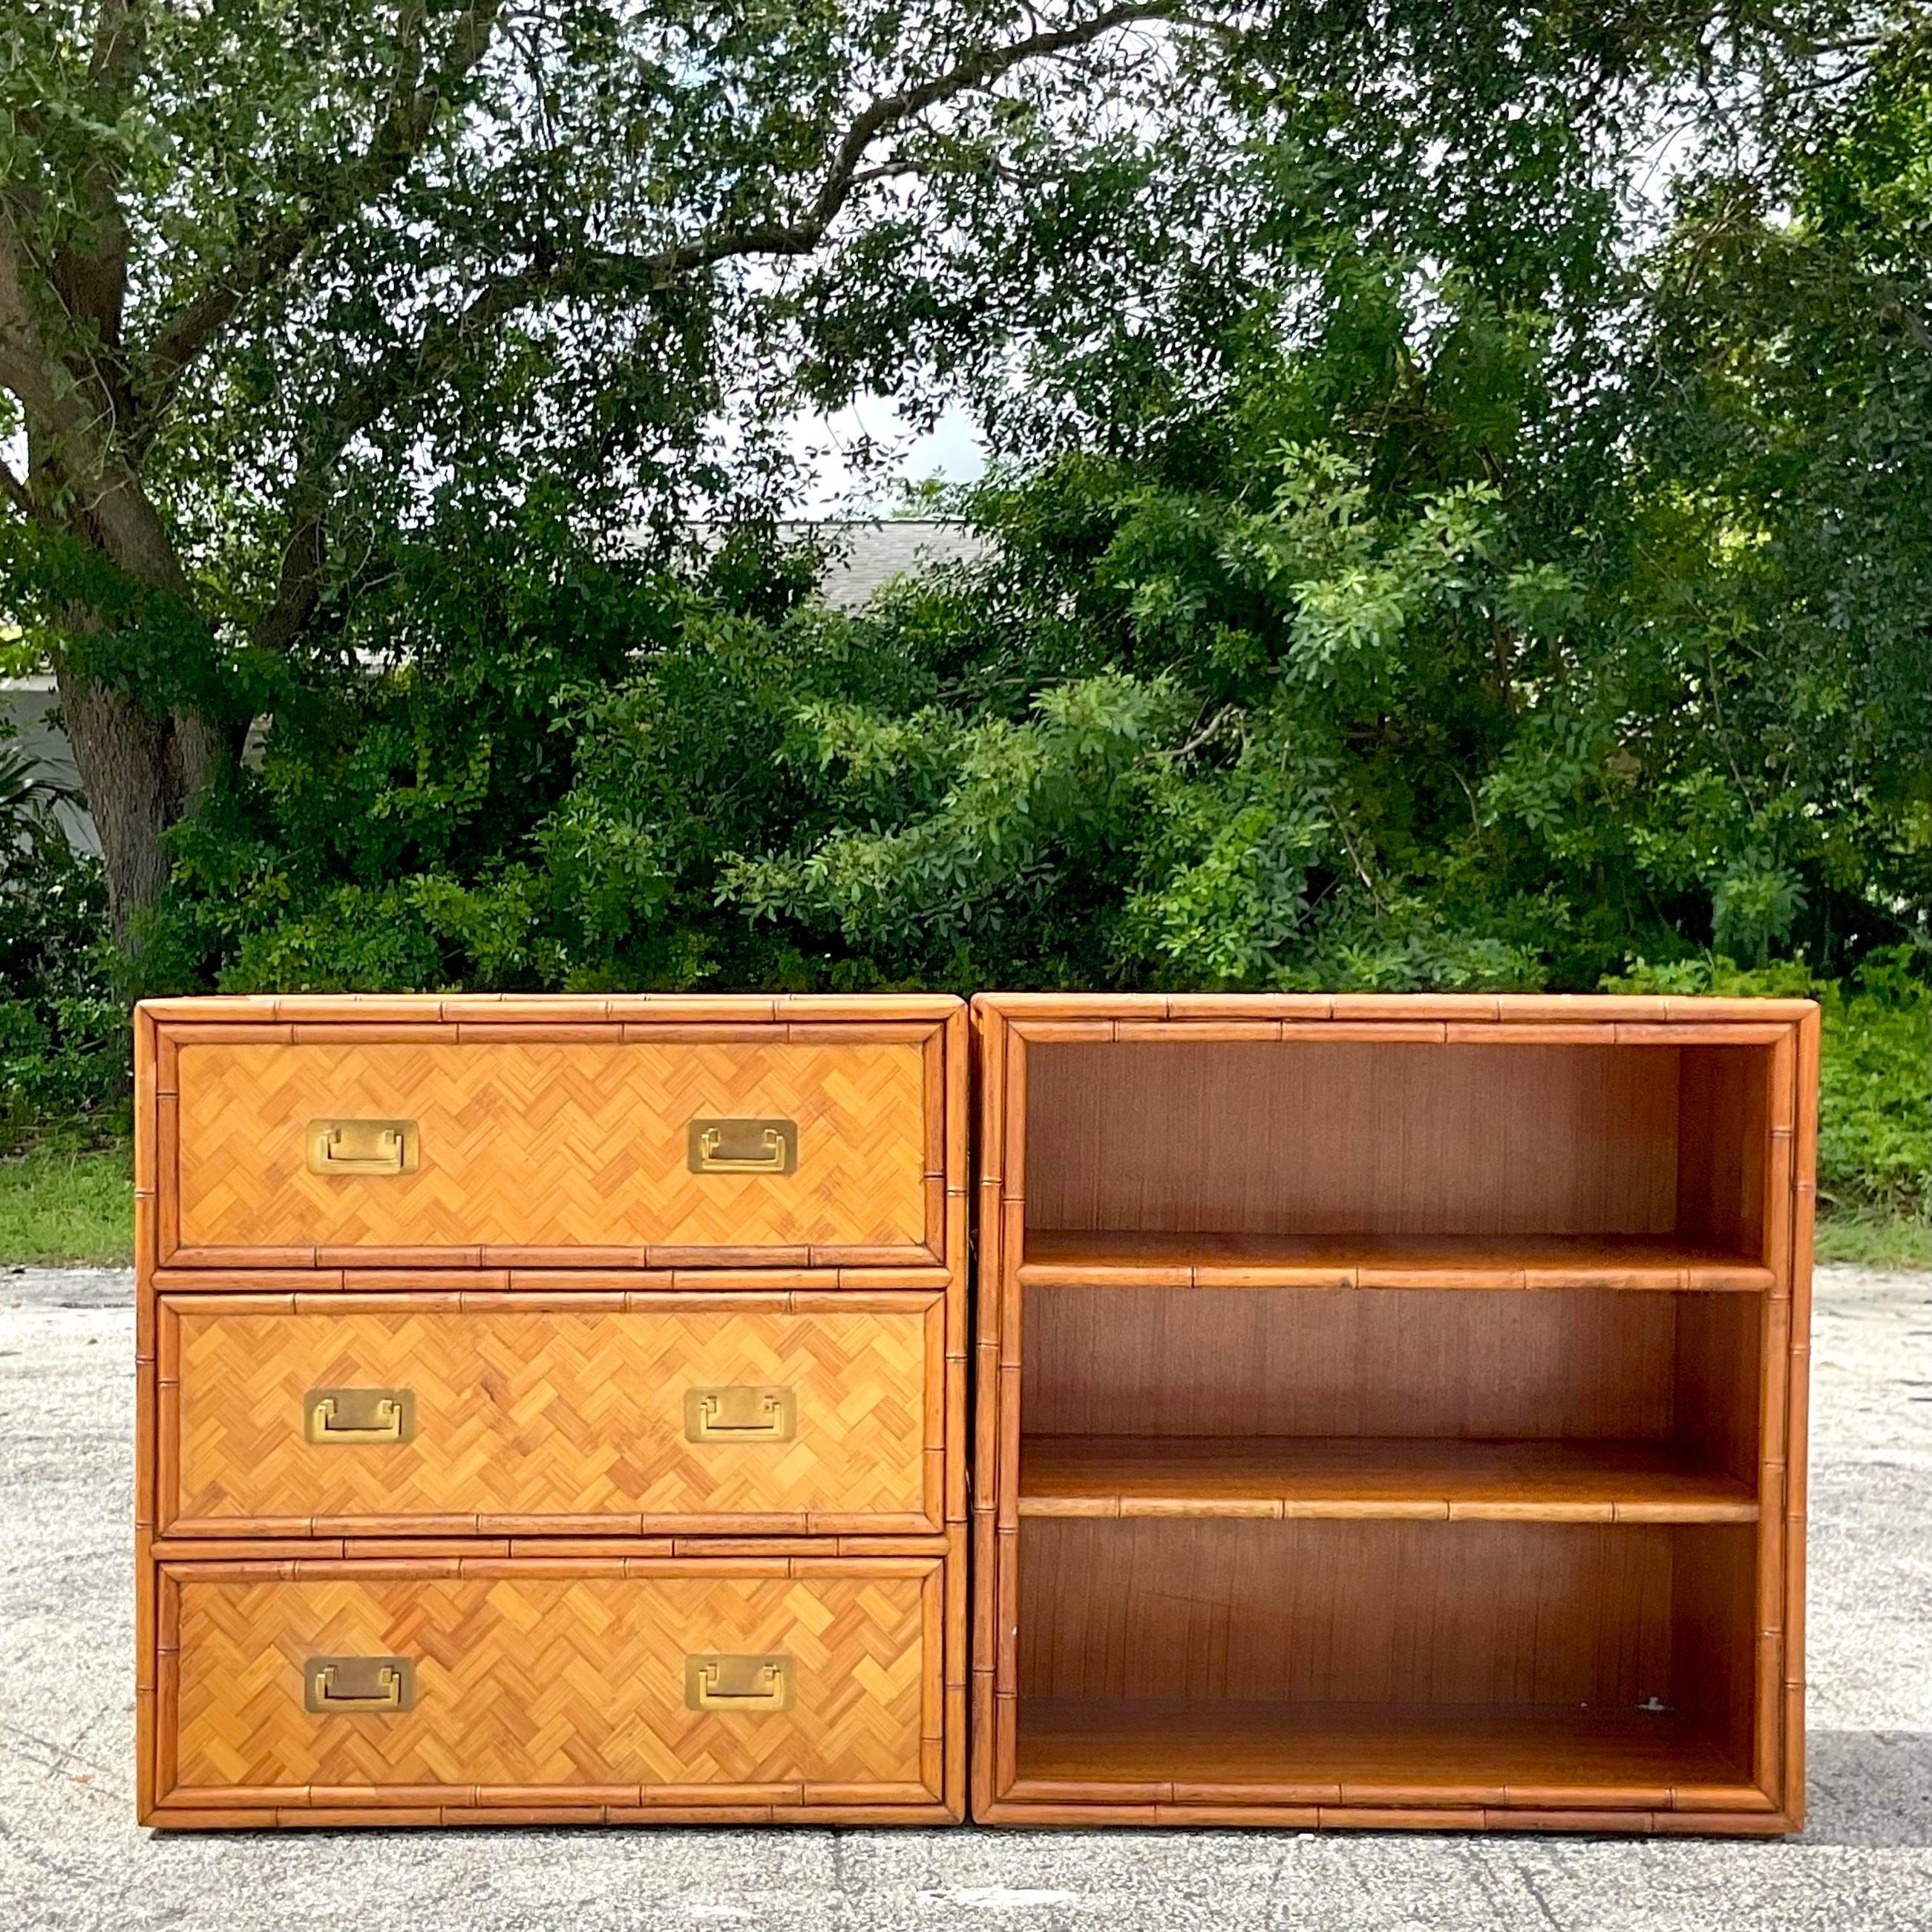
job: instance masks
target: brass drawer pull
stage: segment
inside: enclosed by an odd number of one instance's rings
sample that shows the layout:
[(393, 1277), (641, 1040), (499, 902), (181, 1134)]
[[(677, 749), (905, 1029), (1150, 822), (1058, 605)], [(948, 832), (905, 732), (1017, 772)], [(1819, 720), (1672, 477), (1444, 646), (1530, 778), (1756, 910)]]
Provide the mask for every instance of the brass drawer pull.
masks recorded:
[(797, 1167), (799, 1135), (796, 1121), (788, 1119), (701, 1118), (692, 1119), (688, 1128), (687, 1166), (692, 1173), (783, 1175), (792, 1174)]
[(318, 1657), (308, 1659), (304, 1668), (304, 1708), (314, 1714), (382, 1714), (407, 1712), (414, 1703), (416, 1686), (412, 1661), (401, 1657)]
[(685, 1661), (686, 1703), (691, 1709), (752, 1712), (782, 1712), (791, 1708), (796, 1693), (795, 1666), (788, 1654), (763, 1655), (691, 1655)]
[(316, 1119), (308, 1122), (307, 1130), (308, 1166), (310, 1172), (335, 1175), (394, 1175), (415, 1172), (418, 1165), (419, 1135), (416, 1122), (405, 1120)]
[(737, 1385), (687, 1390), (684, 1397), (684, 1433), (689, 1442), (790, 1442), (796, 1434), (796, 1393), (790, 1387)]
[(415, 1434), (415, 1405), (412, 1390), (407, 1389), (318, 1388), (308, 1390), (304, 1398), (304, 1436), (312, 1444), (400, 1444), (410, 1441)]

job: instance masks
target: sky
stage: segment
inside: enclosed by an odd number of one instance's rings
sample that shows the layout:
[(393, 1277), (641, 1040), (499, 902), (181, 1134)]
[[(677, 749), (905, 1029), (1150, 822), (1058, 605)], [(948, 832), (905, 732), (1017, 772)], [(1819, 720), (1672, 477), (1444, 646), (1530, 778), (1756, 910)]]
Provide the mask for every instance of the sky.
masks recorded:
[[(950, 407), (928, 434), (915, 436), (905, 427), (890, 399), (871, 394), (832, 416), (799, 416), (791, 427), (792, 447), (812, 477), (798, 502), (797, 514), (807, 518), (831, 517), (864, 509), (890, 510), (899, 484), (938, 479), (955, 483), (972, 482), (982, 472), (987, 452), (970, 415), (960, 406)], [(885, 470), (862, 478), (849, 464), (844, 452), (867, 436), (875, 441), (900, 444), (897, 458)]]

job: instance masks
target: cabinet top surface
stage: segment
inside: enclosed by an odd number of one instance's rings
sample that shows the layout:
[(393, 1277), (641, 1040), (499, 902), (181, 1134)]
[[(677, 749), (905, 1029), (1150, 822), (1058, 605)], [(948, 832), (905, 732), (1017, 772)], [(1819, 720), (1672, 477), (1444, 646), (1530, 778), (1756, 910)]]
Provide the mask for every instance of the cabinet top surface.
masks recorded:
[[(1810, 1000), (1622, 994), (1255, 993), (1195, 994), (992, 992), (974, 994), (974, 1009), (1014, 1020), (1097, 1019), (1190, 1022), (1283, 1019), (1362, 1022), (1442, 1019), (1502, 1024), (1795, 1023), (1818, 1010)], [(965, 1004), (953, 994), (625, 994), (606, 996), (408, 993), (211, 995), (146, 1000), (137, 1010), (159, 1023), (275, 1023), (298, 1020), (494, 1023), (801, 1021), (944, 1022)]]
[(950, 994), (639, 994), (596, 996), (571, 994), (377, 994), (213, 995), (154, 999), (139, 1003), (138, 1013), (161, 1024), (274, 1024), (299, 1022), (491, 1024), (648, 1023), (884, 1022), (944, 1022), (964, 1009), (964, 1001)]
[(974, 1010), (1016, 1021), (1101, 1019), (1178, 1022), (1281, 1019), (1356, 1022), (1440, 1020), (1508, 1024), (1646, 1023), (1685, 1024), (1795, 1023), (1818, 1011), (1815, 1001), (1803, 999), (1610, 994), (1261, 993), (1191, 994), (1020, 993), (994, 992), (974, 994)]

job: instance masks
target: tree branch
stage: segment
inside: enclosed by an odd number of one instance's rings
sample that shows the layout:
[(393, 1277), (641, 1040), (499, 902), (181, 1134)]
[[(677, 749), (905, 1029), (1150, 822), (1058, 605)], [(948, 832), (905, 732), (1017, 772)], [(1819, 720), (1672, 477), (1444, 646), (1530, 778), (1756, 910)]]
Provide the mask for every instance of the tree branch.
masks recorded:
[(740, 255), (802, 255), (818, 247), (860, 180), (861, 163), (874, 140), (935, 106), (998, 80), (1021, 65), (1085, 46), (1120, 28), (1142, 21), (1173, 19), (1180, 10), (1184, 0), (1127, 0), (1085, 20), (969, 55), (933, 79), (870, 102), (850, 123), (808, 212), (801, 220), (731, 230), (641, 259), (618, 257), (661, 276), (687, 273)]
[(83, 530), (118, 563), (145, 581), (175, 592), (182, 589), (181, 569), (167, 533), (140, 481), (107, 435), (101, 406), (86, 394), (82, 379), (44, 342), (28, 278), (31, 254), (3, 203), (0, 205), (0, 378), (19, 399), (28, 417), (31, 474), (51, 500), (40, 514)]
[(425, 11), (423, 0), (409, 0), (398, 18), (398, 67), (386, 112), (364, 152), (344, 164), (323, 192), (309, 198), (254, 244), (239, 251), (216, 280), (156, 331), (141, 368), (137, 387), (146, 424), (163, 415), (188, 368), (245, 303), (286, 273), (314, 242), (400, 179), (421, 151), (443, 108), (488, 50), (506, 0), (474, 0), (459, 18), (445, 57), (426, 81), (422, 79), (421, 39)]
[(931, 80), (869, 101), (850, 124), (832, 154), (826, 174), (802, 215), (730, 229), (649, 254), (582, 249), (554, 260), (538, 260), (484, 283), (455, 316), (433, 320), (416, 346), (370, 364), (345, 389), (302, 456), (290, 498), (291, 514), (274, 601), (254, 628), (255, 641), (268, 649), (284, 649), (302, 632), (320, 598), (326, 556), (325, 525), (333, 467), (350, 441), (391, 405), (434, 384), (484, 336), (526, 306), (550, 299), (633, 297), (735, 256), (805, 255), (819, 246), (856, 187), (886, 172), (862, 166), (874, 142), (935, 106), (998, 80), (1023, 64), (1078, 50), (1128, 24), (1176, 16), (1185, 0), (1123, 0), (1087, 20), (970, 54)]
[[(125, 172), (124, 157), (112, 142), (93, 143), (74, 180), (77, 200), (87, 218), (44, 266), (44, 281), (76, 327), (65, 356), (68, 369), (93, 389), (94, 406), (111, 418), (123, 414), (127, 403), (120, 352), (130, 236), (119, 197)], [(142, 64), (147, 38), (144, 0), (100, 0), (87, 70), (96, 121), (111, 124), (118, 118)]]
[(352, 438), (394, 403), (429, 388), (470, 353), (477, 337), (493, 330), (530, 298), (526, 276), (501, 278), (483, 287), (455, 316), (438, 315), (412, 348), (370, 362), (342, 393), (302, 452), (289, 494), (290, 530), (284, 542), (274, 601), (253, 628), (254, 640), (265, 650), (286, 650), (301, 633), (319, 602), (326, 556), (326, 520), (334, 466)]
[(873, 142), (932, 107), (994, 82), (1022, 64), (1078, 50), (1124, 26), (1156, 20), (1186, 22), (1184, 0), (1126, 0), (1088, 20), (970, 55), (932, 80), (869, 102), (848, 125), (812, 202), (801, 215), (727, 229), (650, 254), (578, 248), (548, 264), (536, 264), (484, 286), (492, 302), (507, 301), (503, 314), (533, 302), (574, 297), (611, 297), (643, 293), (684, 274), (735, 258), (752, 256), (796, 257), (818, 248), (855, 188), (870, 181), (919, 172), (910, 162), (866, 170), (860, 166)]

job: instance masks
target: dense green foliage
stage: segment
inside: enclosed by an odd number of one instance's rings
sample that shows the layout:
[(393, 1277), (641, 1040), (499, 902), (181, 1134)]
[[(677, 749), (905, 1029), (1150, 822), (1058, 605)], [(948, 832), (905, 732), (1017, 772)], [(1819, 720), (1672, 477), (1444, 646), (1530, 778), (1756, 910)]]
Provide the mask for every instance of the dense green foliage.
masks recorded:
[[(244, 772), (177, 844), (177, 891), (152, 968), (224, 986), (1005, 985), (1590, 988), (1631, 958), (1802, 956), (1835, 977), (1874, 946), (1924, 941), (1926, 692), (1905, 688), (1924, 633), (1886, 646), (1862, 614), (1746, 626), (1760, 548), (1702, 556), (1708, 514), (1624, 470), (1565, 489), (1534, 331), (1472, 302), (1421, 331), (1387, 278), (1352, 262), (1330, 328), (1310, 350), (1244, 370), (1232, 398), (1137, 456), (1066, 455), (971, 493), (988, 556), (902, 584), (861, 614), (830, 611), (802, 592), (800, 566), (742, 544), (694, 577), (580, 559), (530, 527), (502, 563), (458, 532), (405, 554), (382, 633), (393, 670), (337, 665), (278, 715), (260, 773)], [(1932, 608), (1932, 568), (1912, 593)]]
[(105, 934), (105, 896), (98, 864), (72, 850), (51, 810), (55, 800), (45, 785), (35, 781), (20, 749), (0, 736), (0, 1156), (26, 1138), (87, 1139), (124, 1132), (129, 1040), (126, 1005), (113, 982), (113, 963)]
[[(259, 760), (216, 757), (154, 839), (157, 884), (116, 888), (140, 956), (112, 988), (1028, 986), (1816, 989), (1828, 1011), (1824, 1184), (1846, 1208), (1913, 1208), (1925, 1198), (1932, 807), (1932, 30), (1922, 8), (1310, 4), (1242, 12), (1242, 32), (1136, 26), (969, 82), (954, 54), (1035, 31), (1028, 8), (956, 0), (929, 35), (898, 0), (807, 8), (674, 8), (659, 19), (557, 0), (528, 38), (463, 54), (460, 20), (500, 30), (501, 8), (422, 14), (340, 0), (277, 47), (190, 11), (160, 28), (119, 122), (10, 123), (50, 261), (87, 228), (86, 155), (122, 148), (137, 243), (179, 239), (180, 263), (136, 285), (124, 371), (136, 440), (101, 454), (112, 487), (146, 493), (178, 571), (158, 589), (68, 516), (45, 462), (0, 508), (0, 607), (76, 690), (124, 693), (176, 766), (202, 722), (268, 721)], [(996, 454), (986, 480), (940, 500), (980, 531), (985, 553), (838, 611), (813, 594), (818, 557), (779, 540), (785, 413), (871, 388), (897, 394), (915, 422), (950, 394), (971, 401)], [(0, 1075), (14, 1119), (105, 1116), (122, 1079), (96, 878), (39, 828), (13, 842), (0, 886)], [(170, 314), (255, 270), (292, 232), (300, 244), (154, 389)], [(934, 71), (959, 80), (936, 111), (897, 104), (856, 155), (826, 140), (872, 88)], [(465, 124), (400, 89), (431, 55), (458, 62)], [(82, 99), (70, 46), (16, 68)], [(730, 535), (681, 544), (679, 517), (723, 504)], [(271, 80), (273, 111), (231, 125), (241, 95)], [(532, 75), (550, 83), (542, 128), (519, 118)], [(304, 106), (335, 89), (348, 104), (338, 129)], [(1691, 130), (1654, 179), (1661, 128)]]
[[(1592, 125), (1629, 164), (1634, 130), (1565, 104), (1579, 43), (1492, 38), (1461, 13), (1421, 124), (1456, 130), (1468, 150), (1428, 198), (1403, 195), (1370, 134), (1423, 165), (1393, 98), (1229, 97), (1254, 137), (1232, 155), (1210, 141), (1098, 146), (1090, 233), (1048, 305), (1086, 291), (1091, 329), (1024, 334), (1029, 400), (999, 416), (1001, 461), (954, 506), (986, 536), (986, 557), (901, 585), (860, 614), (827, 610), (807, 592), (809, 567), (748, 526), (706, 561), (601, 544), (555, 478), (508, 504), (464, 488), (376, 538), (328, 635), (286, 656), (263, 700), (274, 720), (260, 770), (230, 770), (171, 844), (174, 879), (144, 967), (150, 983), (340, 986), (1124, 985), (1591, 987), (1633, 959), (1794, 958), (1836, 980), (1878, 948), (1928, 947), (1932, 630), (1932, 28), (1912, 16), (1806, 91), (1760, 75), (1756, 144), (1700, 150), (1654, 234), (1582, 138)], [(1162, 256), (1117, 227), (1154, 182), (1199, 195), (1205, 226), (1177, 222)], [(1084, 280), (1103, 257), (1138, 333)], [(1478, 140), (1480, 110), (1515, 103), (1520, 129)], [(1314, 57), (1310, 40), (1250, 67), (1281, 77)], [(1618, 112), (1660, 101), (1622, 79)]]
[(1658, 968), (1642, 962), (1606, 983), (1610, 990), (1743, 997), (1814, 998), (1822, 1007), (1820, 1140), (1817, 1163), (1820, 1207), (1824, 1211), (1924, 1214), (1932, 1192), (1932, 992), (1908, 948), (1876, 952), (1866, 958), (1854, 981), (1822, 981), (1795, 963), (1742, 970), (1726, 960), (1692, 959)]

